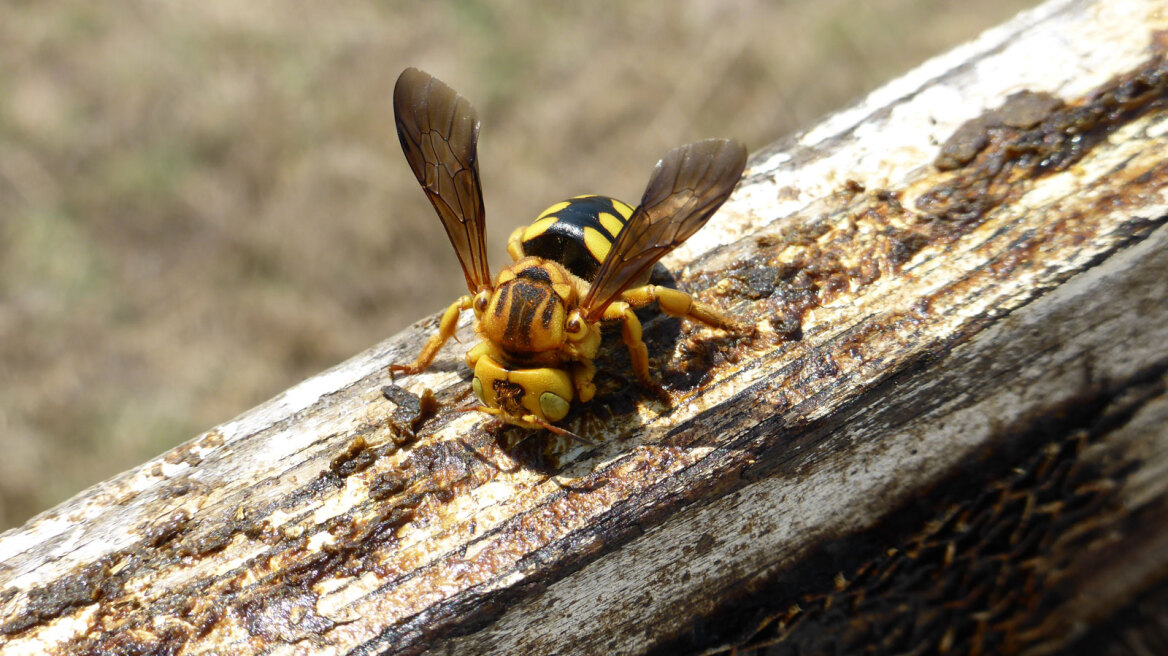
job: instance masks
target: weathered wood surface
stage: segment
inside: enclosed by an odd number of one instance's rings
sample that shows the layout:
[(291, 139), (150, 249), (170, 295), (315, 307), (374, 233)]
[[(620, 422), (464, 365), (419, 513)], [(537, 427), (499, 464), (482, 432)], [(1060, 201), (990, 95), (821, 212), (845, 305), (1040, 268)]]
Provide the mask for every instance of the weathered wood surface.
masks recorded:
[[(667, 262), (681, 284), (760, 327), (759, 336), (741, 341), (658, 317), (646, 324), (656, 368), (673, 389), (672, 410), (639, 395), (617, 342), (601, 360), (600, 396), (566, 424), (602, 445), (544, 458), (539, 435), (511, 448), (525, 433), (452, 408), (467, 403), (469, 386), (458, 347), (445, 349), (432, 372), (395, 381), (411, 393), (433, 389), (442, 409), (410, 434), (410, 409), (383, 396), (388, 364), (410, 360), (435, 324), (433, 317), (135, 470), (102, 484), (0, 536), (0, 653), (619, 653), (717, 650), (735, 644), (816, 651), (1043, 653), (1090, 640), (1109, 649), (1107, 626), (1149, 640), (1132, 618), (1162, 623), (1168, 566), (1168, 230), (1168, 69), (1163, 56), (1168, 2), (1146, 0), (1051, 2), (916, 70), (806, 133), (754, 155), (742, 186), (711, 224)], [(946, 145), (948, 172), (932, 164), (961, 124), (963, 137)]]

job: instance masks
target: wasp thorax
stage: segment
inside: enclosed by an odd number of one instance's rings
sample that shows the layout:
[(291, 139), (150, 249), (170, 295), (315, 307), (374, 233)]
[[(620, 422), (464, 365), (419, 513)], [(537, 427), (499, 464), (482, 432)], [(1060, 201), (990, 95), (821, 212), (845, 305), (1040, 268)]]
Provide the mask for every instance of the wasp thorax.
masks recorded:
[(565, 341), (564, 328), (566, 312), (564, 301), (556, 289), (553, 279), (543, 267), (533, 266), (514, 271), (514, 276), (500, 276), (500, 281), (484, 313), (480, 318), (480, 328), (484, 337), (508, 352), (518, 354), (558, 350)]

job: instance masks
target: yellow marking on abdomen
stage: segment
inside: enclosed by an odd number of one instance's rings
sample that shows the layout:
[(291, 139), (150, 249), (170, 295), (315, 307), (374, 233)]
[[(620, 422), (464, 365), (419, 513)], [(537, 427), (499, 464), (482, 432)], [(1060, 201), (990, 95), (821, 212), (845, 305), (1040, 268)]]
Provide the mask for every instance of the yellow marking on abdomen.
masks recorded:
[(539, 219), (525, 229), (521, 241), (526, 242), (537, 237), (545, 232), (551, 225), (555, 224), (558, 219), (554, 216), (548, 216)]
[(598, 213), (598, 219), (601, 224), (609, 233), (614, 238), (617, 236), (625, 224), (615, 216), (605, 212)]
[(594, 228), (588, 227), (584, 229), (584, 238), (585, 246), (593, 257), (599, 262), (603, 262), (607, 256), (612, 244), (610, 239)]
[(570, 204), (569, 201), (562, 201), (551, 206), (542, 212), (537, 218), (537, 222), (556, 213), (565, 208)]

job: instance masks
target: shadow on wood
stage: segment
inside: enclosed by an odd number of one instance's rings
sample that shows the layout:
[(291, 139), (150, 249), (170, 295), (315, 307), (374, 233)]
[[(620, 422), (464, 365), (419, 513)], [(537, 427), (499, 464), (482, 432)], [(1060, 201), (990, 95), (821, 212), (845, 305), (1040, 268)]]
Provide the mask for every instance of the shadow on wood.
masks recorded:
[[(467, 402), (471, 388), (457, 349), (446, 348), (428, 373), (390, 382), (387, 365), (410, 360), (436, 324), (433, 317), (235, 419), (0, 536), (0, 649), (6, 653), (423, 653), (722, 653), (737, 647), (785, 653), (905, 652), (1014, 653), (1109, 647), (1108, 631), (1122, 625), (1124, 639), (1152, 641), (1163, 622), (1162, 584), (1168, 571), (1168, 439), (1168, 162), (1168, 73), (1163, 2), (1052, 2), (911, 73), (806, 133), (756, 154), (737, 193), (710, 224), (666, 261), (681, 287), (761, 328), (757, 339), (735, 340), (652, 314), (645, 325), (655, 368), (672, 387), (672, 408), (641, 396), (618, 342), (599, 359), (601, 394), (568, 418), (568, 428), (601, 443), (545, 454), (549, 439), (451, 409)], [(429, 389), (440, 406), (433, 418), (411, 405)]]

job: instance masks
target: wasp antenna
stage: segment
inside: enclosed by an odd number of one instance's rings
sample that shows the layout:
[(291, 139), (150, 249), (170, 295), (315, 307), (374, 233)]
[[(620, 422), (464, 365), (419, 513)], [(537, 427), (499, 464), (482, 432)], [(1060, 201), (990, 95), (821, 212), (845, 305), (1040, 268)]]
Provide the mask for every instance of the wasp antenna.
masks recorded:
[(535, 424), (553, 433), (571, 438), (580, 442), (588, 446), (597, 446), (597, 443), (571, 432), (551, 424), (534, 416), (529, 419)]

